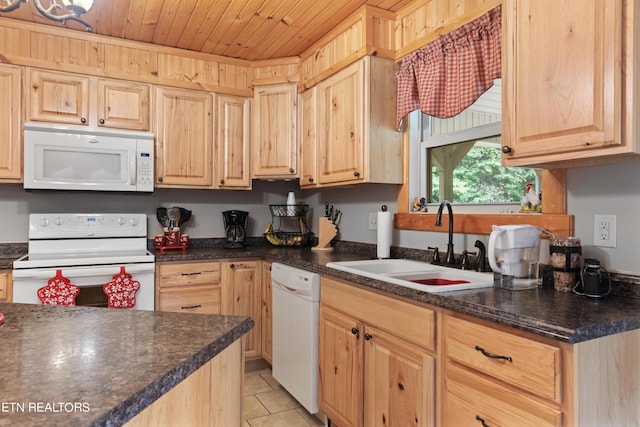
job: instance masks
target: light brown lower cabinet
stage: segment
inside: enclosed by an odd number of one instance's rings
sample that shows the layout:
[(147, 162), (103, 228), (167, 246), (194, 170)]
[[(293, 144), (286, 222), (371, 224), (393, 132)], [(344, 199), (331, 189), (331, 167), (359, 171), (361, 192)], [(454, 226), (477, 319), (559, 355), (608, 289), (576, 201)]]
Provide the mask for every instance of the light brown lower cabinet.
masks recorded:
[(272, 299), (271, 276), (271, 267), (272, 263), (269, 261), (263, 261), (262, 266), (262, 316), (261, 320), (262, 328), (262, 358), (270, 364), (272, 364)]
[(320, 407), (333, 423), (341, 427), (358, 426), (435, 426), (435, 314), (432, 310), (351, 286), (340, 281), (323, 277), (321, 286), (320, 336)]
[(249, 316), (254, 320), (254, 326), (243, 338), (244, 353), (246, 359), (256, 359), (261, 357), (261, 316), (262, 304), (261, 295), (262, 273), (262, 261), (258, 260), (250, 261), (235, 260), (221, 263), (221, 281), (223, 286), (222, 309), (222, 314)]
[(125, 424), (128, 427), (165, 426), (210, 426), (221, 427), (242, 425), (242, 413), (244, 365), (242, 355), (241, 340), (238, 340), (228, 347)]
[(192, 263), (158, 263), (156, 269), (156, 307), (157, 311), (191, 312), (211, 314), (221, 314), (222, 309), (222, 288), (220, 266), (220, 262), (196, 262)]
[(158, 263), (156, 269), (156, 310), (161, 311), (188, 312), (214, 314), (250, 316), (254, 321), (254, 327), (242, 337), (246, 359), (253, 359), (261, 357), (262, 339), (262, 260), (235, 260), (231, 261), (180, 262)]
[(7, 269), (5, 270), (0, 270), (0, 302), (12, 302), (12, 270)]
[(551, 426), (555, 427), (640, 426), (640, 372), (637, 361), (640, 350), (640, 329), (619, 333), (572, 344), (436, 307), (393, 297), (325, 276), (322, 280), (320, 312), (320, 408), (338, 427), (405, 426), (480, 427), (530, 427)]

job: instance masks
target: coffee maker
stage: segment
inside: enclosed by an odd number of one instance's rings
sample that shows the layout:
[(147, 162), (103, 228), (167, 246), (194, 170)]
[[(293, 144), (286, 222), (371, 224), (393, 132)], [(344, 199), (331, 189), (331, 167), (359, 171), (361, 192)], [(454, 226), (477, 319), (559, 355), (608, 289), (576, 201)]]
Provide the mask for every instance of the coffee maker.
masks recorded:
[(248, 212), (236, 210), (222, 211), (223, 216), (226, 238), (226, 240), (223, 246), (225, 248), (236, 249), (245, 247), (246, 234), (248, 219)]

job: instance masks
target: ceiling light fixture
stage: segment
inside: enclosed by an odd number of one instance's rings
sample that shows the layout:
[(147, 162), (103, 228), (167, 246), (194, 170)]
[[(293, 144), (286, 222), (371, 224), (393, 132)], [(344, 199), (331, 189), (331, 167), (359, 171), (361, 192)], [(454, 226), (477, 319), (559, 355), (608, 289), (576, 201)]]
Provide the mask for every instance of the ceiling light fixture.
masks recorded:
[[(36, 9), (45, 17), (51, 20), (65, 24), (69, 19), (85, 25), (88, 32), (92, 32), (92, 26), (79, 16), (88, 12), (93, 6), (94, 0), (44, 0), (49, 2), (49, 6), (46, 8), (42, 5), (41, 0), (33, 0)], [(21, 3), (25, 3), (30, 0), (0, 0), (0, 12), (10, 12), (18, 8)], [(58, 14), (60, 10), (68, 10), (67, 14)]]

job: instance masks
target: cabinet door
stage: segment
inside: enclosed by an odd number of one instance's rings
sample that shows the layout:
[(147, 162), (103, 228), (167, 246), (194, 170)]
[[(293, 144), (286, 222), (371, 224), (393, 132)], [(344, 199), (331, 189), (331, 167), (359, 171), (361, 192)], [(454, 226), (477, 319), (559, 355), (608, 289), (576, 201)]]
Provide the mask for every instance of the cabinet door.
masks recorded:
[(298, 96), (298, 143), (300, 151), (299, 164), (300, 186), (304, 188), (317, 186), (317, 157), (316, 153), (317, 147), (316, 129), (317, 125), (317, 88), (315, 87), (304, 92)]
[(217, 95), (217, 125), (216, 154), (217, 162), (216, 171), (217, 175), (216, 180), (219, 188), (250, 189), (251, 184), (249, 164), (250, 126), (250, 100), (246, 98), (228, 95)]
[(268, 363), (272, 364), (272, 298), (271, 275), (271, 262), (263, 261), (262, 274), (262, 316), (261, 320), (262, 324), (262, 358), (266, 360)]
[(364, 61), (358, 61), (318, 85), (318, 122), (317, 126), (319, 166), (318, 179), (320, 184), (364, 180), (364, 139), (363, 103)]
[(213, 95), (197, 91), (159, 87), (157, 91), (157, 128), (156, 173), (158, 187), (193, 187), (197, 188), (212, 187), (213, 167)]
[(12, 271), (7, 269), (8, 270), (0, 270), (0, 302), (12, 302)]
[(20, 68), (15, 66), (4, 65), (0, 65), (0, 91), (3, 95), (3, 101), (0, 105), (0, 182), (22, 182), (22, 140), (20, 132), (21, 121), (20, 106), (21, 101)]
[(150, 130), (150, 85), (139, 83), (102, 79), (98, 79), (97, 85), (98, 87), (97, 99), (98, 115), (98, 126), (146, 131)]
[(27, 116), (29, 120), (80, 125), (89, 125), (89, 77), (85, 76), (32, 69), (28, 69), (28, 91), (30, 95), (27, 102)]
[(363, 339), (364, 327), (353, 319), (325, 307), (321, 306), (319, 316), (320, 320), (319, 331), (320, 348), (319, 357), (320, 408), (333, 422), (341, 427), (354, 427), (362, 425), (363, 361)]
[(254, 107), (252, 141), (252, 176), (260, 178), (269, 177), (276, 177), (293, 178), (297, 177), (296, 114), (297, 88), (295, 84), (282, 84), (254, 88)]
[(222, 274), (223, 298), (222, 304), (223, 308), (222, 314), (249, 316), (254, 320), (254, 326), (247, 334), (243, 336), (245, 356), (247, 358), (259, 358), (261, 354), (261, 279), (262, 275), (261, 266), (261, 261), (241, 261), (239, 262), (225, 262), (221, 264)]
[(364, 426), (435, 426), (435, 359), (423, 350), (394, 336), (367, 325), (364, 334), (364, 364), (365, 368), (364, 383)]
[(513, 0), (505, 3), (505, 44), (503, 88), (504, 92), (503, 125), (503, 160), (505, 165), (531, 164), (597, 156), (599, 148), (618, 146), (621, 142), (622, 79), (622, 2), (594, 0), (540, 1)]

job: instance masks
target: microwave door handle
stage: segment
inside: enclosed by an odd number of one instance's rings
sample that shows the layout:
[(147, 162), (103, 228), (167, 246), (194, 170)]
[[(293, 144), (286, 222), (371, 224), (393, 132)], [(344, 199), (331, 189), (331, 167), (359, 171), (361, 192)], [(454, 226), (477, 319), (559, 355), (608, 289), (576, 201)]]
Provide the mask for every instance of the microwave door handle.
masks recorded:
[(138, 155), (137, 151), (134, 151), (134, 153), (131, 157), (130, 166), (129, 171), (130, 169), (130, 185), (134, 187), (136, 186), (137, 182), (137, 161)]

